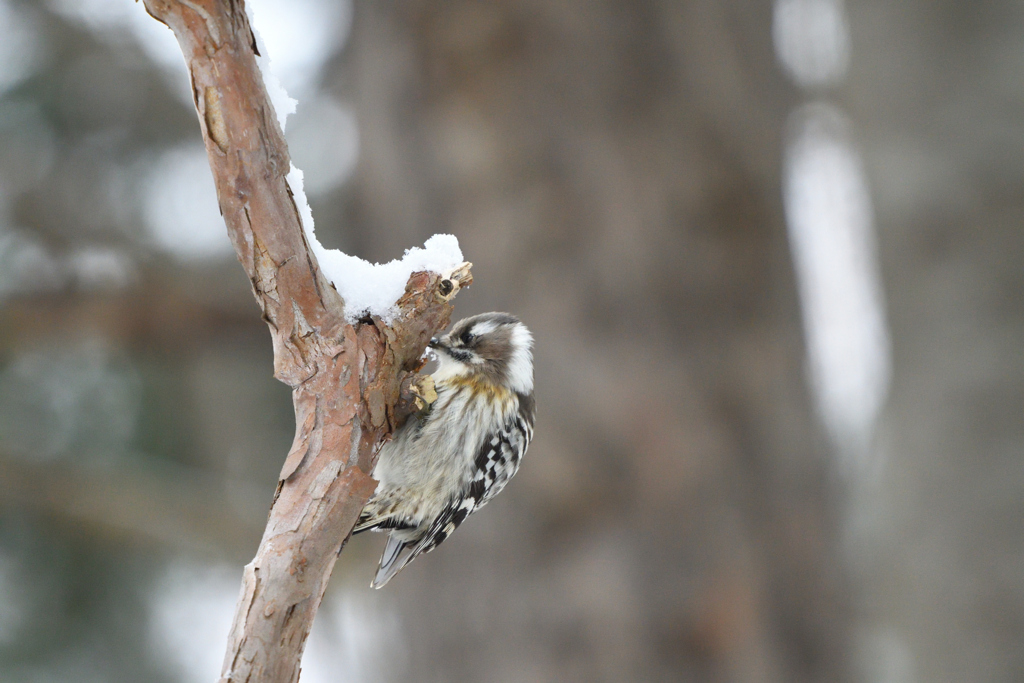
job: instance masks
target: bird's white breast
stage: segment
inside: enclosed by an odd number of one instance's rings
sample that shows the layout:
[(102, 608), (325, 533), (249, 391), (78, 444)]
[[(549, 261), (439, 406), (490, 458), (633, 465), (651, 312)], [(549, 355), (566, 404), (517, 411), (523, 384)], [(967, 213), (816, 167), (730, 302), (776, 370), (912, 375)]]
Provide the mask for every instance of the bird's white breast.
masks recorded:
[(475, 459), (481, 448), (518, 409), (518, 401), (514, 393), (492, 387), (488, 390), (481, 390), (462, 376), (436, 382), (438, 397), (426, 418), (420, 421), (413, 417), (395, 433), (393, 440), (382, 448), (374, 474), (379, 483), (377, 491), (378, 496), (390, 489), (400, 490), (410, 514), (420, 520), (429, 520), (437, 516), (447, 502), (465, 489)]

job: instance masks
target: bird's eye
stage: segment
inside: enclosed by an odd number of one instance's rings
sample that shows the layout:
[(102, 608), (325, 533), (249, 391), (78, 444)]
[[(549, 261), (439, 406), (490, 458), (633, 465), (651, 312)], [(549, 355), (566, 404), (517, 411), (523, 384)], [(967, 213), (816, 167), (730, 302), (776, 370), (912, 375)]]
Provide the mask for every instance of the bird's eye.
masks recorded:
[(463, 345), (469, 345), (473, 338), (473, 336), (468, 329), (461, 334), (459, 338)]

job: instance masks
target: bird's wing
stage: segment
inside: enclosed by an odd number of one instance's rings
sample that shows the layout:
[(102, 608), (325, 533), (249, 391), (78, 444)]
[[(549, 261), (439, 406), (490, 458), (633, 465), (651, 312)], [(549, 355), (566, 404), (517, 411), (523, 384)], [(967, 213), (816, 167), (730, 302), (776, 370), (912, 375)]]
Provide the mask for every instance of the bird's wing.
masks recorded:
[(470, 512), (484, 505), (500, 492), (517, 471), (528, 445), (532, 428), (519, 413), (514, 413), (501, 428), (484, 440), (475, 460), (473, 475), (465, 498), (474, 500), (473, 508)]

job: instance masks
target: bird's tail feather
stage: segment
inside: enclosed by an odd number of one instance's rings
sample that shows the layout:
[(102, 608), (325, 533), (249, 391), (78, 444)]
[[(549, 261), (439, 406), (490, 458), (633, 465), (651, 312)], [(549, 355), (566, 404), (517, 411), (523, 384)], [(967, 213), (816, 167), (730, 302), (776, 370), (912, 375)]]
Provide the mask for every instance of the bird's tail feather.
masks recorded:
[(389, 535), (385, 548), (382, 555), (377, 573), (370, 586), (377, 589), (385, 585), (405, 566), (419, 554), (421, 543), (417, 541), (408, 542), (396, 539), (393, 535)]

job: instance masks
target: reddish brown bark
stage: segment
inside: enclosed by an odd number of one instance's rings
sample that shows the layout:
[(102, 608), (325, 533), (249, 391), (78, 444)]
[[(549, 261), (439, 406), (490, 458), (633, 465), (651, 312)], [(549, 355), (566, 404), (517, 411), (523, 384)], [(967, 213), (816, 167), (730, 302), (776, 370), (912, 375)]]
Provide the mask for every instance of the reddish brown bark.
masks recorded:
[(220, 681), (297, 681), (303, 647), (339, 551), (375, 484), (369, 476), (377, 447), (396, 425), (396, 406), (404, 378), (419, 369), (426, 341), (449, 322), (452, 297), (472, 280), (467, 265), (447, 278), (427, 273), (412, 274), (399, 305), (401, 313), (390, 326), (376, 319), (352, 325), (345, 323), (342, 298), (324, 278), (304, 236), (296, 207), (285, 179), (290, 166), (287, 148), (255, 61), (253, 36), (241, 0), (144, 0), (148, 12), (173, 30), (187, 61), (200, 123), (228, 231), (271, 332), (275, 359), (274, 376), (292, 387), (297, 425), (295, 439), (284, 464), (264, 535), (254, 560), (245, 567), (243, 583)]

